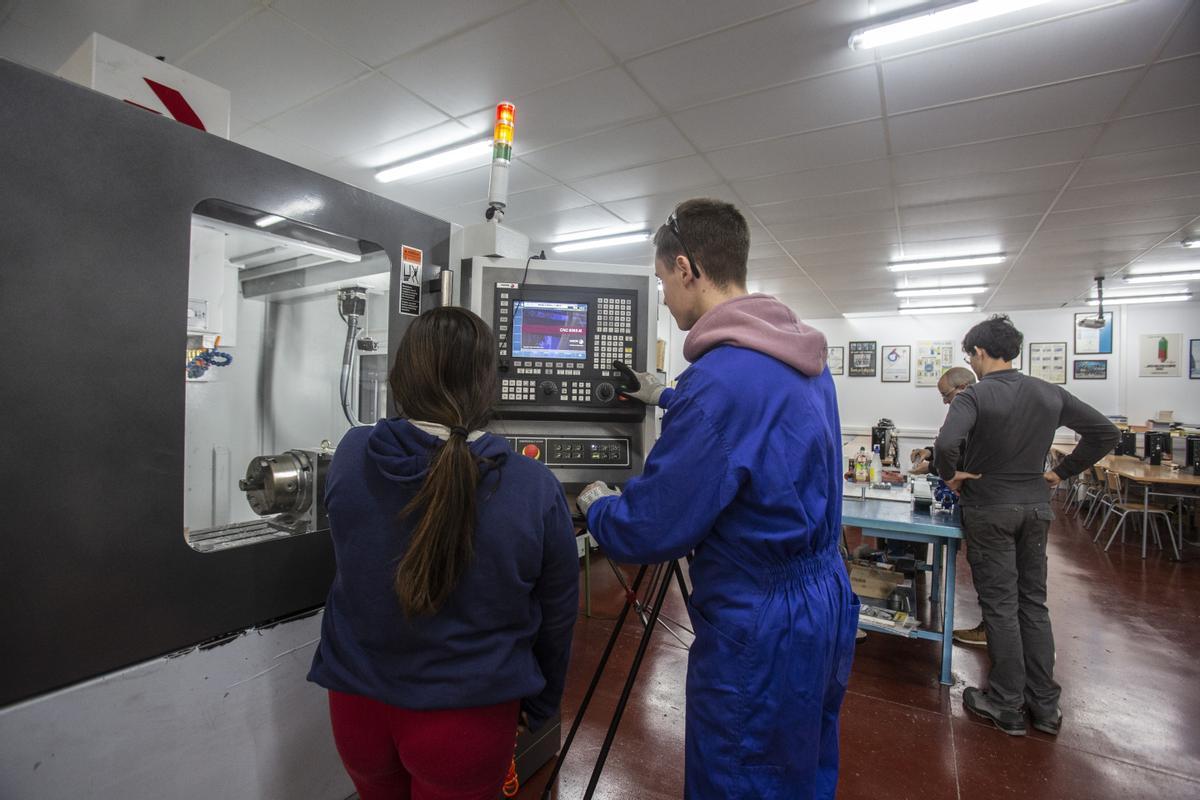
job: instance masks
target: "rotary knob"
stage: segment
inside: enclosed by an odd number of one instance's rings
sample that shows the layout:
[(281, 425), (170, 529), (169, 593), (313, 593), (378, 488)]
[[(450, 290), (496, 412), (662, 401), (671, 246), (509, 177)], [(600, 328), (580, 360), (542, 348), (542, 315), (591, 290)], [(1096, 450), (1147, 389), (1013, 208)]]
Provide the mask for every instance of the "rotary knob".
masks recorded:
[(616, 397), (616, 389), (612, 384), (606, 382), (598, 384), (595, 391), (597, 399), (603, 402), (610, 402)]

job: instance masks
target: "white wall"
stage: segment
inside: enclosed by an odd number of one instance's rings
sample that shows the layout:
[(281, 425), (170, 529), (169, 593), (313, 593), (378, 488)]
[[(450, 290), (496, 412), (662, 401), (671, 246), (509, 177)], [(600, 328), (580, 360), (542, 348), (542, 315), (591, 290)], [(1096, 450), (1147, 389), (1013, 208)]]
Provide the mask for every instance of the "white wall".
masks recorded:
[[(1087, 308), (1008, 312), (1024, 335), (1023, 366), (1028, 367), (1029, 342), (1067, 342), (1067, 390), (1107, 415), (1125, 414), (1132, 424), (1142, 424), (1161, 409), (1173, 409), (1176, 419), (1200, 424), (1200, 380), (1188, 380), (1187, 355), (1188, 339), (1200, 338), (1200, 303), (1114, 307), (1114, 343), (1112, 355), (1075, 355), (1074, 350), (1074, 314)], [(946, 410), (936, 389), (909, 383), (883, 383), (877, 374), (874, 378), (835, 377), (843, 430), (849, 434), (862, 432), (883, 416), (892, 419), (904, 437), (903, 447), (909, 446), (908, 438), (926, 439), (940, 427)], [(850, 340), (876, 341), (877, 345), (908, 345), (914, 348), (918, 340), (952, 340), (958, 354), (963, 335), (971, 326), (989, 315), (977, 313), (959, 315), (891, 316), (851, 319), (824, 319), (804, 320), (826, 334), (830, 346), (847, 347)], [(1138, 342), (1141, 334), (1180, 333), (1184, 347), (1182, 378), (1138, 378)], [(1077, 381), (1072, 378), (1072, 362), (1077, 358), (1108, 360), (1108, 379)], [(672, 324), (668, 374), (673, 380), (688, 366), (681, 353), (684, 335)]]

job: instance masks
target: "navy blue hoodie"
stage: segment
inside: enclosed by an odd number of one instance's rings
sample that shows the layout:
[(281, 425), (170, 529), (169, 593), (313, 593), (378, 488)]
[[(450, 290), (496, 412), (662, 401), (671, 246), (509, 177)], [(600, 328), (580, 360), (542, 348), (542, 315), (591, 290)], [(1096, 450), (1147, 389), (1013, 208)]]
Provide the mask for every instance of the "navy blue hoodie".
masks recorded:
[(392, 587), (395, 569), (407, 547), (414, 523), (397, 517), (423, 484), (432, 455), (443, 441), (397, 418), (348, 431), (337, 449), (327, 477), (326, 498), (336, 559), (336, 575), (326, 603), (321, 639), (308, 678), (324, 688), (365, 696), (406, 709), (469, 708), (520, 699), (535, 728), (551, 716), (561, 700), (578, 602), (578, 559), (573, 527), (560, 484), (542, 464), (513, 452), (503, 437), (487, 434), (470, 444), (471, 452), (494, 463), (481, 472), (473, 559), (451, 595), (435, 615), (406, 618)]

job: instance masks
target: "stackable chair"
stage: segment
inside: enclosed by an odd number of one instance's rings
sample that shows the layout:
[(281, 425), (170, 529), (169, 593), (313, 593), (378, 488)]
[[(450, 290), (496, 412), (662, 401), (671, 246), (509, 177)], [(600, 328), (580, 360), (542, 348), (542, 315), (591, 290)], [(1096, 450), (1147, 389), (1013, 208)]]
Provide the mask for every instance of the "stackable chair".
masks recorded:
[(1126, 496), (1126, 487), (1120, 476), (1113, 472), (1105, 472), (1106, 486), (1112, 500), (1093, 541), (1098, 541), (1110, 518), (1116, 518), (1116, 525), (1104, 548), (1106, 553), (1120, 532), (1124, 542), (1123, 529), (1126, 519), (1132, 515), (1136, 519), (1142, 518), (1143, 514), (1148, 514), (1148, 520), (1142, 531), (1142, 559), (1147, 556), (1147, 542), (1151, 523), (1155, 543), (1161, 550), (1162, 544), (1158, 528), (1159, 516), (1166, 522), (1168, 535), (1178, 559), (1179, 555), (1172, 526), (1170, 509), (1159, 506), (1152, 505), (1147, 509), (1143, 504), (1129, 502)]

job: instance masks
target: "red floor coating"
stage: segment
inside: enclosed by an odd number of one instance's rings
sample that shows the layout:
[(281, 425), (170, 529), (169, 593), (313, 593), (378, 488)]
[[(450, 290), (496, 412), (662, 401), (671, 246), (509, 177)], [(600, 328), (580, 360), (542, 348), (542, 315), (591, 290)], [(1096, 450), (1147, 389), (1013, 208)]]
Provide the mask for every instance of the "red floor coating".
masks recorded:
[[(1035, 800), (1042, 798), (1197, 800), (1200, 788), (1200, 550), (1190, 545), (1181, 564), (1155, 551), (1143, 562), (1139, 544), (1115, 545), (1107, 555), (1075, 520), (1057, 520), (1051, 529), (1049, 599), (1057, 644), (1057, 678), (1063, 686), (1064, 727), (1057, 738), (1032, 731), (1023, 740), (1009, 737), (964, 712), (961, 692), (986, 676), (987, 656), (983, 649), (954, 646), (953, 687), (937, 684), (937, 644), (874, 634), (858, 646), (850, 689), (842, 713), (842, 763), (838, 797), (844, 800), (932, 800), (971, 798)], [(656, 800), (682, 797), (685, 651), (661, 629), (654, 636), (595, 798)], [(638, 640), (641, 625), (628, 624), (552, 796), (566, 800), (581, 797)], [(579, 617), (564, 704), (564, 732), (573, 719), (624, 596), (609, 566), (601, 559), (592, 560), (593, 618)], [(956, 627), (971, 627), (980, 619), (967, 563), (959, 558)], [(524, 800), (540, 797), (550, 767), (533, 776), (518, 796)], [(671, 592), (665, 613), (687, 624), (687, 616), (676, 591)]]

